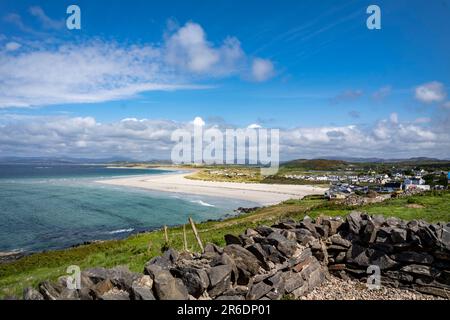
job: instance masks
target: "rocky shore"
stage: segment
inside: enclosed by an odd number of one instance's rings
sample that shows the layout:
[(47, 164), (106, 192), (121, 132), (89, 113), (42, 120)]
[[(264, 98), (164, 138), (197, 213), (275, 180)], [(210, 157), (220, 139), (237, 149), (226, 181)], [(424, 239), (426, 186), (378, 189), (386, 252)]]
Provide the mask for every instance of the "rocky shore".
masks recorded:
[[(320, 217), (314, 220), (306, 216), (302, 221), (284, 220), (270, 227), (262, 226), (247, 230), (239, 236), (225, 235), (226, 246), (222, 248), (208, 243), (202, 253), (178, 252), (171, 249), (147, 262), (142, 273), (135, 273), (122, 266), (111, 269), (98, 268), (85, 270), (81, 273), (80, 288), (73, 290), (66, 288), (67, 277), (62, 277), (56, 282), (43, 281), (37, 289), (29, 288), (24, 289), (24, 299), (33, 300), (45, 299), (124, 300), (162, 300), (171, 299), (200, 300), (218, 299), (223, 300), (328, 299), (408, 299), (427, 299), (436, 297), (450, 299), (450, 223), (429, 224), (423, 221), (405, 221), (395, 218), (385, 218), (381, 216), (372, 216), (359, 212), (352, 212), (345, 220), (341, 218)], [(373, 274), (367, 268), (377, 267), (381, 273), (381, 288), (369, 290), (367, 286), (367, 278)]]

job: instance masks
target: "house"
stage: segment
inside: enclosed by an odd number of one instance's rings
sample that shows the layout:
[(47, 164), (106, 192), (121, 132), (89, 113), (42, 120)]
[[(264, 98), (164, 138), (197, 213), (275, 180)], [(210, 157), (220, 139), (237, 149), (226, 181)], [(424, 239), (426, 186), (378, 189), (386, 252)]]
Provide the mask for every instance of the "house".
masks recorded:
[(411, 190), (423, 191), (427, 191), (431, 189), (432, 188), (428, 185), (425, 185), (425, 180), (424, 180), (421, 178), (412, 178), (408, 179), (405, 179), (404, 186), (405, 192), (406, 190), (413, 191)]
[(408, 178), (407, 180), (406, 178), (404, 182), (405, 186), (412, 185), (424, 185), (426, 181), (421, 178)]
[(403, 184), (400, 182), (389, 182), (380, 187), (380, 192), (397, 192), (402, 191), (403, 187)]

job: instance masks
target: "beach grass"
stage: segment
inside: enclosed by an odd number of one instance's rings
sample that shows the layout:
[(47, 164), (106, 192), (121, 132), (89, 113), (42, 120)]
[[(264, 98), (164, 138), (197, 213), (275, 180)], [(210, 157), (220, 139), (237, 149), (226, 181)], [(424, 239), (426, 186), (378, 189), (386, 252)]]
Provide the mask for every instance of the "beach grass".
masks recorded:
[[(29, 286), (36, 286), (40, 282), (47, 279), (54, 280), (66, 273), (67, 266), (76, 265), (83, 269), (93, 267), (111, 267), (119, 265), (127, 265), (132, 271), (141, 272), (146, 262), (153, 257), (160, 254), (163, 248), (167, 246), (164, 239), (164, 233), (161, 229), (152, 232), (137, 234), (122, 240), (114, 240), (90, 244), (67, 249), (38, 253), (30, 255), (13, 262), (0, 264), (0, 297), (12, 296), (21, 297), (23, 288)], [(344, 216), (353, 210), (365, 211), (371, 214), (382, 214), (386, 216), (396, 216), (406, 220), (417, 219), (423, 219), (429, 222), (450, 221), (450, 192), (429, 192), (425, 194), (389, 200), (382, 203), (372, 204), (361, 207), (344, 207), (340, 204), (327, 201), (318, 196), (310, 196), (300, 200), (289, 200), (277, 205), (260, 208), (253, 212), (221, 221), (211, 221), (197, 224), (197, 228), (203, 242), (224, 245), (224, 234), (238, 234), (249, 228), (259, 225), (270, 225), (283, 218), (287, 217), (299, 219), (306, 215), (316, 217), (321, 215), (338, 216)], [(168, 228), (169, 246), (181, 250), (183, 246), (183, 237), (182, 226)], [(186, 227), (188, 247), (191, 251), (200, 251), (190, 227)]]

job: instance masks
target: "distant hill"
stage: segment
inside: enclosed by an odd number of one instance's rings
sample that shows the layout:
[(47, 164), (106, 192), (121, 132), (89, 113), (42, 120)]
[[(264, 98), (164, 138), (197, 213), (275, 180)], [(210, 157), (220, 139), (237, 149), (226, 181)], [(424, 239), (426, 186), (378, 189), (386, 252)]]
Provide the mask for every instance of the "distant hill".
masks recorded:
[(333, 171), (351, 169), (367, 170), (376, 168), (376, 169), (381, 170), (394, 167), (409, 169), (417, 168), (424, 169), (432, 169), (446, 170), (450, 169), (450, 160), (444, 160), (422, 157), (416, 157), (418, 158), (402, 159), (389, 159), (367, 158), (346, 158), (349, 160), (337, 159), (299, 159), (286, 162), (281, 165), (281, 167), (290, 170), (304, 170)]
[(282, 167), (290, 169), (294, 169), (317, 170), (337, 170), (346, 168), (350, 164), (342, 160), (338, 160), (316, 159), (311, 160), (303, 159), (297, 159), (299, 160), (294, 160), (283, 164)]

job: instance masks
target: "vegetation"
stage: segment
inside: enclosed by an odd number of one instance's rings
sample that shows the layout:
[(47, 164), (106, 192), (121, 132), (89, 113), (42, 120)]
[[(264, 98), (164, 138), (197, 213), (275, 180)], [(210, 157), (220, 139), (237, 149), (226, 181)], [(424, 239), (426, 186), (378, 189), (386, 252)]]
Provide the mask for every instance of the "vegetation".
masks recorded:
[[(157, 230), (152, 232), (135, 235), (123, 240), (106, 241), (63, 250), (38, 253), (31, 255), (10, 263), (0, 264), (0, 297), (10, 295), (21, 296), (23, 288), (30, 285), (35, 286), (41, 281), (47, 279), (56, 280), (59, 276), (64, 275), (67, 267), (71, 265), (78, 265), (83, 269), (91, 267), (112, 267), (118, 265), (128, 265), (132, 271), (142, 271), (145, 262), (154, 256), (158, 255), (166, 245), (163, 230)], [(345, 207), (338, 203), (327, 201), (318, 196), (311, 196), (301, 200), (290, 200), (280, 204), (259, 209), (251, 213), (221, 221), (200, 223), (196, 226), (204, 243), (209, 242), (224, 246), (224, 234), (238, 234), (249, 228), (264, 224), (269, 225), (284, 217), (299, 219), (306, 215), (316, 217), (321, 215), (344, 216), (356, 208), (354, 207)], [(430, 222), (445, 221), (450, 221), (450, 192), (431, 192), (406, 198), (392, 199), (382, 203), (367, 205), (356, 209), (365, 211), (371, 214), (382, 214), (388, 216), (395, 216), (405, 219), (423, 219)], [(183, 248), (183, 238), (182, 227), (169, 228), (169, 245), (179, 250)], [(189, 247), (191, 251), (199, 250), (190, 228), (186, 228)]]

